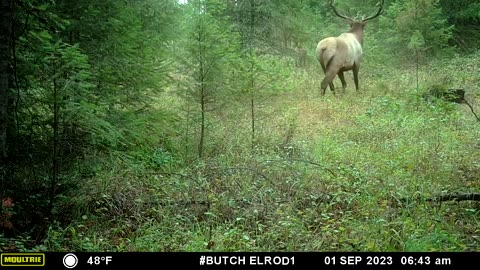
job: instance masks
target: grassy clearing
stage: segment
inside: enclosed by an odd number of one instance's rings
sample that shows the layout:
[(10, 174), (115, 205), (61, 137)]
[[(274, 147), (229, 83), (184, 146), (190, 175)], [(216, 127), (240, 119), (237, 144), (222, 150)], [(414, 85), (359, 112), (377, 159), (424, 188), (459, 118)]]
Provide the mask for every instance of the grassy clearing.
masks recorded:
[[(480, 250), (480, 227), (479, 204), (471, 201), (432, 203), (423, 199), (447, 192), (478, 192), (480, 188), (480, 127), (466, 106), (441, 102), (427, 103), (420, 96), (429, 83), (426, 79), (421, 89), (415, 89), (411, 72), (384, 72), (395, 76), (375, 76), (375, 69), (366, 66), (362, 74), (374, 74), (362, 77), (363, 92), (355, 94), (351, 80), (346, 95), (319, 97), (319, 79), (308, 73), (299, 73), (295, 81), (295, 90), (272, 98), (258, 106), (257, 137), (255, 150), (250, 150), (248, 109), (237, 107), (215, 116), (208, 135), (209, 158), (203, 161), (187, 161), (162, 149), (146, 150), (141, 155), (129, 154), (113, 155), (111, 162), (106, 160), (95, 176), (89, 179), (68, 203), (78, 221), (72, 224), (59, 224), (51, 228), (45, 244), (36, 248), (45, 250), (124, 251), (423, 251), (451, 251)], [(469, 75), (454, 77), (469, 88), (467, 97), (476, 105), (479, 80), (478, 66), (467, 64)], [(421, 76), (442, 77), (446, 69), (422, 70)], [(457, 65), (456, 59), (450, 65)]]

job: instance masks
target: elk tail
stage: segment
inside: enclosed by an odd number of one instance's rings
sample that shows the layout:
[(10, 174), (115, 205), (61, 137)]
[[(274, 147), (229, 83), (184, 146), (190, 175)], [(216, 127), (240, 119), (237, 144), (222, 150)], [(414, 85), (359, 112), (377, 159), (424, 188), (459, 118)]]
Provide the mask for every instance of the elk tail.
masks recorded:
[(320, 48), (319, 59), (322, 64), (322, 67), (328, 69), (335, 55), (336, 48), (335, 48), (330, 45), (330, 46), (327, 44), (322, 44), (322, 46)]

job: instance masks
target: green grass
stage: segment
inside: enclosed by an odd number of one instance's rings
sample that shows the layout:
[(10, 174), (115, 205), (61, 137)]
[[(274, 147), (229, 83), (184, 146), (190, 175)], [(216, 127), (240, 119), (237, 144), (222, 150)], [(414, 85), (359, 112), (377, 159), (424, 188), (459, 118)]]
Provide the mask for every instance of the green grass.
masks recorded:
[[(260, 104), (257, 113), (256, 147), (252, 150), (250, 144), (248, 105), (236, 105), (212, 115), (207, 137), (207, 158), (203, 161), (186, 159), (183, 151), (189, 147), (194, 152), (195, 137), (184, 139), (178, 131), (178, 154), (156, 147), (147, 147), (134, 153), (113, 155), (93, 178), (88, 179), (68, 203), (73, 210), (71, 224), (58, 224), (51, 227), (45, 243), (37, 248), (41, 250), (126, 251), (436, 251), (479, 251), (480, 224), (479, 203), (470, 201), (428, 202), (424, 199), (448, 192), (480, 192), (480, 125), (465, 105), (425, 102), (421, 97), (429, 82), (451, 73), (447, 70), (463, 62), (455, 60), (443, 69), (423, 67), (421, 76), (431, 78), (422, 81), (422, 89), (415, 89), (411, 71), (384, 70), (384, 75), (378, 70), (365, 66), (362, 73), (362, 93), (354, 93), (351, 80), (346, 94), (335, 97), (328, 91), (325, 97), (319, 97), (319, 78), (311, 72), (298, 74), (294, 91), (280, 94)], [(477, 105), (479, 74), (469, 69), (470, 75), (455, 76), (452, 85), (464, 83), (472, 104)], [(469, 61), (466, 66), (476, 69)]]

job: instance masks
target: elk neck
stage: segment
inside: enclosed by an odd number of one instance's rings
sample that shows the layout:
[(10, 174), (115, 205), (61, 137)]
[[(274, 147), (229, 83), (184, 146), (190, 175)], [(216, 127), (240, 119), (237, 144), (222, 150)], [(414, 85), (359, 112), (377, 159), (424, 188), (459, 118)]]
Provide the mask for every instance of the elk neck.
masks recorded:
[(354, 22), (349, 31), (347, 32), (354, 34), (358, 42), (363, 46), (364, 25), (362, 22)]

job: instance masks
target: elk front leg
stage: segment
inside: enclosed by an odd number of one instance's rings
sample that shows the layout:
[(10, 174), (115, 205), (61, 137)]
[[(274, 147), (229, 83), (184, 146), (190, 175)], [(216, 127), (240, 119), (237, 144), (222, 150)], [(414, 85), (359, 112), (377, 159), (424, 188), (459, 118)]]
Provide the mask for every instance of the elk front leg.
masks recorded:
[(359, 72), (359, 65), (357, 64), (355, 64), (353, 68), (353, 73), (355, 86), (357, 93), (359, 90), (359, 80), (358, 76)]
[(332, 82), (330, 83), (329, 84), (330, 89), (334, 94), (335, 92), (335, 88), (333, 82)]
[(347, 84), (345, 80), (344, 74), (342, 71), (338, 73), (338, 75), (341, 81), (343, 90), (343, 92), (344, 94), (347, 86)]

